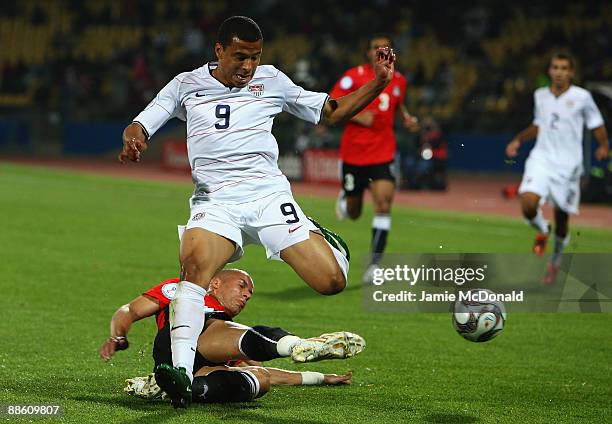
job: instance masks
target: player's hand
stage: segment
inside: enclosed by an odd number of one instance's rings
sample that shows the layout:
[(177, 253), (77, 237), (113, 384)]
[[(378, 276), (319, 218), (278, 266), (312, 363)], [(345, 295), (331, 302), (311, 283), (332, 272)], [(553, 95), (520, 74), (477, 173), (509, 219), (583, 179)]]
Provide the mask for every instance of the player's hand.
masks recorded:
[(516, 157), (521, 144), (520, 140), (519, 140), (515, 138), (506, 146), (506, 150), (505, 151), (506, 155), (510, 158)]
[(602, 161), (606, 160), (609, 156), (609, 146), (607, 145), (602, 145), (597, 148), (595, 152), (595, 156), (597, 160)]
[(376, 79), (384, 84), (385, 86), (389, 84), (393, 76), (394, 70), (394, 64), (396, 57), (394, 52), (392, 48), (386, 47), (381, 47), (376, 50), (376, 63), (374, 68)]
[(133, 123), (126, 127), (123, 133), (123, 148), (118, 157), (119, 162), (123, 164), (125, 163), (127, 159), (134, 162), (140, 162), (142, 153), (146, 151), (148, 147), (145, 135), (139, 124)]
[(414, 132), (418, 131), (420, 127), (419, 126), (418, 118), (409, 114), (404, 114), (403, 119), (403, 123), (404, 127), (408, 129), (409, 131)]
[(129, 343), (126, 337), (109, 337), (99, 349), (99, 353), (102, 359), (106, 361), (110, 360), (116, 351), (124, 350), (129, 347)]
[(329, 385), (336, 385), (347, 384), (347, 385), (352, 383), (352, 371), (351, 373), (350, 371), (343, 375), (331, 374), (325, 374), (323, 383)]

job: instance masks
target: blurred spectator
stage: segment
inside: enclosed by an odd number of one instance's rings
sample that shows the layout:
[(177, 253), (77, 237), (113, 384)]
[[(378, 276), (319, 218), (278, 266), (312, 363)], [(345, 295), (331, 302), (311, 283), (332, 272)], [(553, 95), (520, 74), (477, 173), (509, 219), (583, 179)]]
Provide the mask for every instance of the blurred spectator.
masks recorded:
[(402, 159), (402, 174), (405, 181), (405, 187), (411, 189), (418, 189), (445, 190), (447, 186), (447, 174), (448, 144), (437, 122), (430, 116), (422, 119), (420, 135), (418, 139), (418, 148), (410, 154), (405, 155)]

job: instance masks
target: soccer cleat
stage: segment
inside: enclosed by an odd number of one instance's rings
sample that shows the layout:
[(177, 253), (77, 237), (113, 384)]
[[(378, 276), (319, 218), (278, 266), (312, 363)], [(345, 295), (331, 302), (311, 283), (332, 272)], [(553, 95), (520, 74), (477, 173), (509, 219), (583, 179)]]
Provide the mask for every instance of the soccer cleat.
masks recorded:
[(352, 357), (360, 353), (364, 350), (366, 344), (364, 339), (360, 336), (356, 334), (348, 332), (337, 332), (333, 333), (327, 333), (315, 338), (305, 339), (301, 340), (294, 345), (292, 349), (291, 356), (294, 362), (313, 362), (328, 359), (344, 359)]
[(173, 408), (185, 408), (190, 405), (192, 398), (191, 382), (186, 372), (185, 368), (179, 368), (173, 367), (167, 364), (159, 364), (155, 370), (155, 378), (157, 385), (170, 397)]
[(346, 200), (345, 191), (341, 189), (338, 195), (335, 208), (336, 216), (338, 220), (343, 220), (347, 218), (348, 218), (347, 210), (346, 205)]
[(559, 267), (554, 264), (555, 263), (550, 262), (547, 266), (547, 270), (545, 275), (543, 279), (543, 283), (546, 285), (550, 285), (554, 284), (558, 276), (559, 272)]
[(348, 246), (344, 240), (337, 234), (320, 225), (317, 221), (310, 217), (307, 217), (319, 230), (327, 242), (339, 251), (350, 261), (350, 252)]
[(154, 374), (152, 373), (143, 377), (134, 377), (134, 378), (125, 380), (126, 384), (124, 390), (128, 395), (150, 400), (159, 399), (165, 399), (167, 394), (157, 385)]
[(545, 254), (546, 250), (547, 243), (549, 236), (549, 234), (541, 233), (537, 233), (534, 243), (533, 248), (533, 253), (537, 256), (542, 256)]

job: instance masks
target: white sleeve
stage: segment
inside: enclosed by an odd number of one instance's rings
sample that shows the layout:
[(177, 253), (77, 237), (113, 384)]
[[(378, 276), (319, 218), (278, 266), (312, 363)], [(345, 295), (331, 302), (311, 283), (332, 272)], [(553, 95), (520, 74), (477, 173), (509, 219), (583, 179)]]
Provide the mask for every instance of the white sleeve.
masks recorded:
[(541, 113), (541, 112), (538, 106), (537, 94), (535, 92), (534, 95), (534, 111), (533, 113), (534, 117), (533, 121), (533, 125), (540, 127), (544, 126), (543, 116), (542, 118)]
[(587, 92), (587, 97), (584, 108), (583, 112), (587, 128), (590, 130), (597, 128), (604, 125), (603, 118), (591, 94)]
[(326, 93), (308, 91), (297, 85), (288, 77), (283, 73), (279, 71), (278, 77), (281, 84), (281, 88), (285, 94), (285, 101), (283, 105), (283, 110), (299, 118), (311, 123), (315, 124), (319, 123), (325, 103), (328, 97)]
[(175, 117), (185, 121), (186, 119), (186, 113), (184, 108), (180, 103), (179, 89), (180, 85), (180, 81), (176, 76), (163, 88), (159, 92), (156, 96), (141, 113), (136, 116), (133, 121), (141, 124), (147, 132), (149, 138), (169, 120)]

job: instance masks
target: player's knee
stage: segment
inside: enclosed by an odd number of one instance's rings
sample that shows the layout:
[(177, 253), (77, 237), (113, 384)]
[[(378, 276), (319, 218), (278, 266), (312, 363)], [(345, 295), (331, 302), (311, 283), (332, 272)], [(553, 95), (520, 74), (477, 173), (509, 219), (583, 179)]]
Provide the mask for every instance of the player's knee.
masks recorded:
[(538, 204), (537, 202), (532, 201), (532, 199), (526, 198), (522, 200), (521, 204), (522, 212), (525, 218), (529, 219), (533, 219), (537, 214)]
[(375, 211), (378, 214), (390, 214), (392, 202), (390, 201), (383, 201), (376, 204)]
[(346, 285), (346, 280), (342, 272), (339, 268), (326, 276), (326, 279), (319, 290), (318, 290), (320, 294), (327, 295), (334, 295), (339, 293), (345, 289)]
[(350, 205), (347, 205), (347, 214), (349, 218), (349, 219), (354, 220), (358, 219), (360, 217), (362, 210), (361, 206), (355, 206), (351, 207)]

